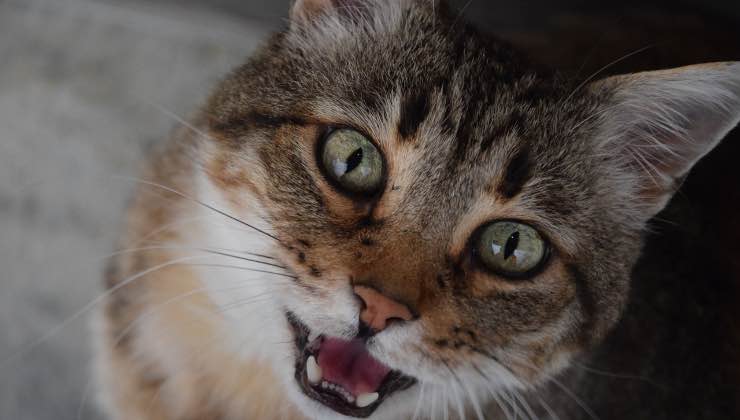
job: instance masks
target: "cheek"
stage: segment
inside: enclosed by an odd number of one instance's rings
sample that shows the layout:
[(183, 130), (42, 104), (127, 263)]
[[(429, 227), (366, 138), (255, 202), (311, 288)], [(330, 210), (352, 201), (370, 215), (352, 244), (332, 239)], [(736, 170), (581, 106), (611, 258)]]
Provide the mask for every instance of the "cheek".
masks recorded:
[(559, 305), (575, 295), (575, 287), (569, 271), (561, 258), (556, 255), (552, 255), (542, 271), (538, 274), (528, 279), (509, 279), (498, 275), (486, 273), (482, 269), (470, 268), (469, 273), (469, 292), (472, 298), (483, 300), (494, 299), (498, 296), (514, 295), (519, 293), (542, 294), (543, 298), (551, 301), (546, 303)]
[(441, 351), (456, 350), (467, 350), (473, 354), (493, 350), (517, 348), (524, 349), (530, 346), (546, 348), (549, 344), (558, 342), (575, 317), (571, 314), (577, 295), (575, 286), (562, 263), (553, 260), (546, 270), (534, 279), (514, 282), (480, 273), (471, 273), (472, 278), (468, 288), (455, 290), (447, 303), (437, 305), (430, 317), (429, 328), (425, 331), (426, 341), (431, 347)]
[[(376, 338), (372, 353), (380, 360), (387, 364), (401, 369), (406, 373), (425, 383), (438, 383), (443, 384), (448, 383), (450, 376), (450, 367), (457, 365), (454, 355), (440, 350), (435, 344), (436, 338), (440, 334), (434, 331), (440, 329), (440, 324), (431, 319), (427, 319), (402, 328), (391, 329)], [(450, 328), (442, 327), (443, 331)]]
[(346, 263), (347, 257), (340, 246), (318, 246), (316, 236), (305, 236), (304, 239), (292, 241), (290, 246), (281, 250), (279, 254), (280, 259), (296, 276), (289, 295), (285, 300), (289, 310), (296, 313), (313, 331), (325, 334), (350, 338), (356, 331), (359, 307), (359, 303), (352, 290), (350, 281), (351, 275)]

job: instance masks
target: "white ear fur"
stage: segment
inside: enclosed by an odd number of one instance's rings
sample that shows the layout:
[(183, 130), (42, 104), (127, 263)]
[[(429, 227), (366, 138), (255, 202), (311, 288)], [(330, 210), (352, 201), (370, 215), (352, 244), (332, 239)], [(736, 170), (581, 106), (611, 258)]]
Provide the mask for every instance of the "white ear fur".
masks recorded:
[(740, 62), (724, 62), (690, 66), (667, 70), (647, 72), (611, 77), (595, 83), (590, 87), (598, 92), (611, 92), (611, 99), (601, 111), (601, 132), (598, 137), (600, 152), (609, 156), (614, 156), (636, 176), (636, 192), (647, 206), (651, 216), (662, 209), (674, 191), (678, 180), (685, 176), (696, 162), (714, 148), (719, 142), (740, 120)]
[(334, 7), (334, 3), (333, 0), (295, 0), (291, 8), (290, 15), (291, 21), (296, 22), (310, 20), (326, 12), (330, 8)]

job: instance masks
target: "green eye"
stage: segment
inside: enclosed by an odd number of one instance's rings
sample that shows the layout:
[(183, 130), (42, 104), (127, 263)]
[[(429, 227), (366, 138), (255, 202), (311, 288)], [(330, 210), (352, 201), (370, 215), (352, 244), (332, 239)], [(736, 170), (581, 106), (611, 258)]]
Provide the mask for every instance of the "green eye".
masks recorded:
[(377, 149), (365, 136), (358, 132), (350, 129), (339, 129), (330, 133), (324, 143), (321, 153), (321, 162), (328, 175), (342, 187), (352, 193), (371, 194), (379, 189), (383, 180), (384, 164), (381, 154)]
[(543, 264), (548, 255), (548, 245), (536, 230), (529, 225), (512, 221), (498, 221), (485, 226), (478, 237), (476, 247), (477, 254), (484, 265), (493, 272), (508, 277), (521, 277), (529, 275)]

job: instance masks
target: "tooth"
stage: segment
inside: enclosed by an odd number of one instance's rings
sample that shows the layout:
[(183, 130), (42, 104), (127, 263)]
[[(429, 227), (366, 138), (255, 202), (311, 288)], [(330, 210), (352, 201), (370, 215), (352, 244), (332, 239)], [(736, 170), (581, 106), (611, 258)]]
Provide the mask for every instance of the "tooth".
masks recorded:
[(372, 393), (367, 393), (357, 396), (356, 401), (356, 405), (361, 408), (367, 407), (379, 399), (379, 394), (376, 392)]
[(306, 367), (308, 380), (312, 384), (317, 384), (321, 381), (322, 377), (322, 371), (319, 365), (318, 365), (314, 356), (309, 356)]

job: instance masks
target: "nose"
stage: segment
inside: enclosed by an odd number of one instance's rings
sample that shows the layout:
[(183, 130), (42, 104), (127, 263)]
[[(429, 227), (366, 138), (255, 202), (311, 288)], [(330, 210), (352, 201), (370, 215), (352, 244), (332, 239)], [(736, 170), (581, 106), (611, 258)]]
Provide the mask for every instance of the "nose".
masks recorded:
[(391, 321), (398, 320), (409, 321), (413, 319), (413, 315), (407, 306), (392, 299), (372, 288), (364, 286), (354, 286), (354, 293), (363, 301), (364, 306), (360, 314), (360, 320), (369, 326), (376, 333), (381, 331), (386, 328)]

